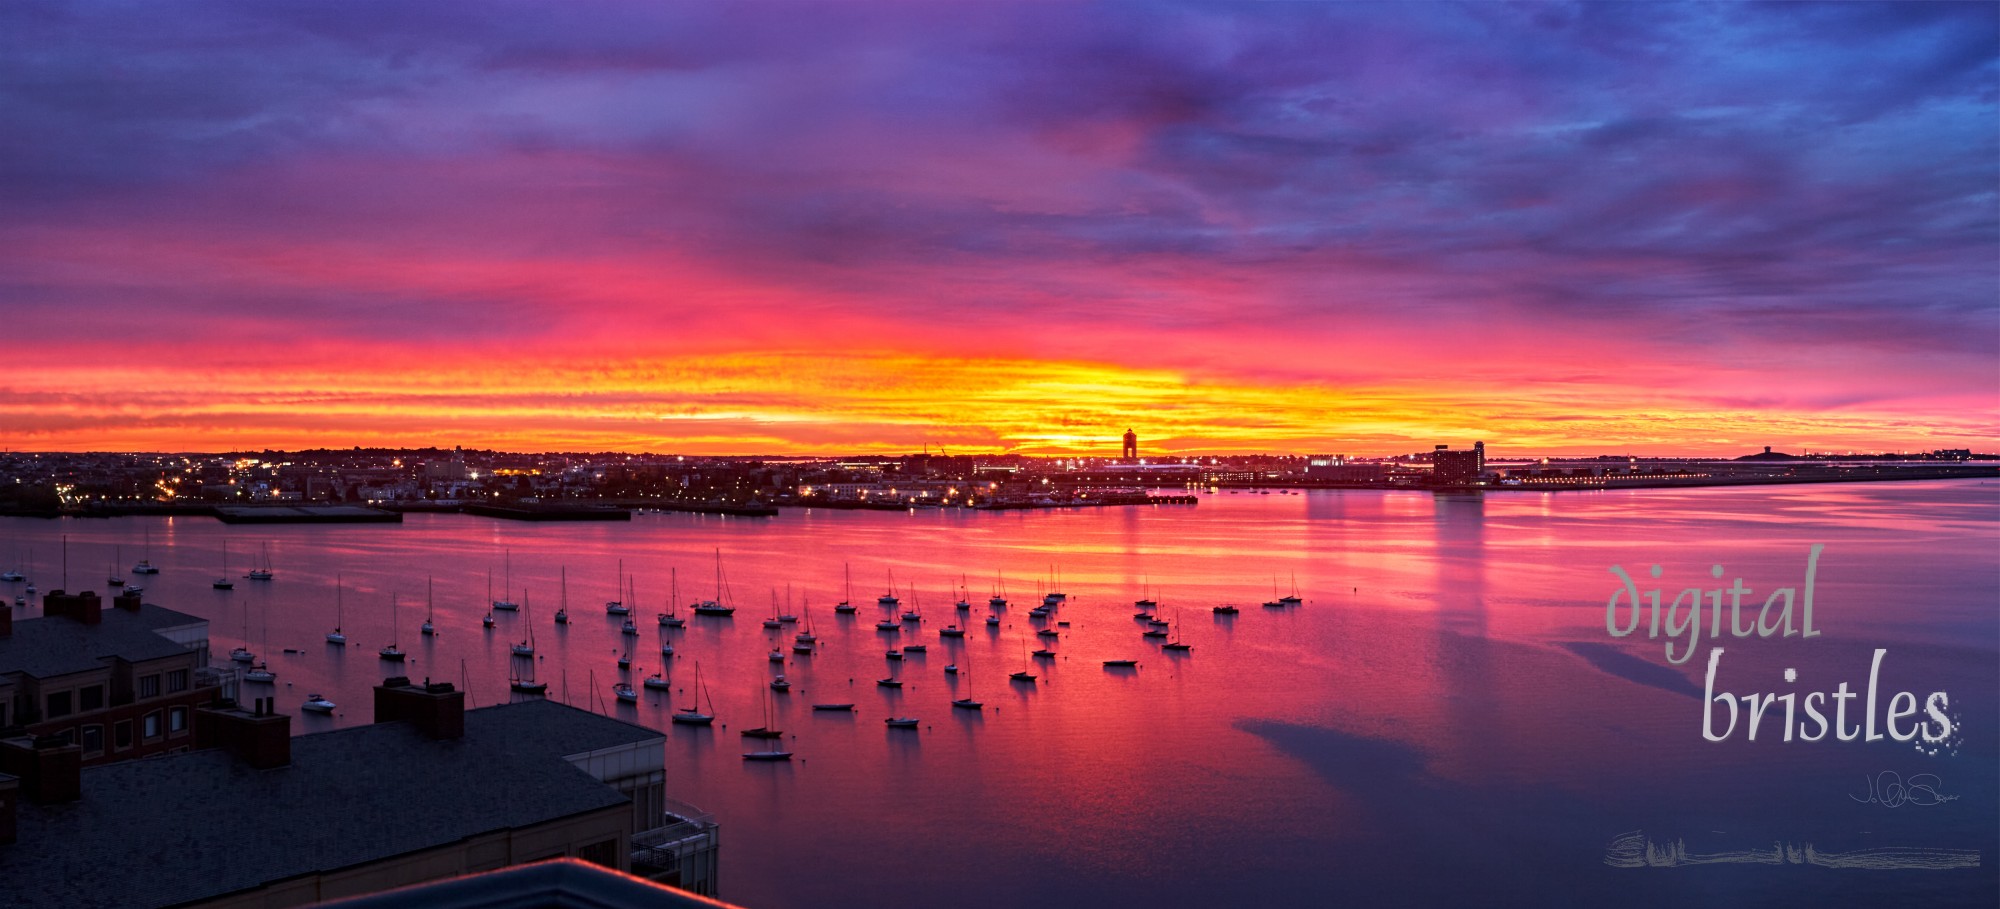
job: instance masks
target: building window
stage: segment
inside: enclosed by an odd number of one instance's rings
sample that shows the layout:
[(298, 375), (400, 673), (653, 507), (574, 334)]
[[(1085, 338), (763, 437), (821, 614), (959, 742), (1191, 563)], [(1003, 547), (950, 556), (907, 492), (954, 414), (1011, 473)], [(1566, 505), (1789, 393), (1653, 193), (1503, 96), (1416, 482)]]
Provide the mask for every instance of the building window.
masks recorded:
[(114, 747), (120, 750), (127, 749), (132, 746), (132, 725), (130, 721), (122, 721), (114, 724)]
[(72, 692), (67, 691), (48, 694), (47, 703), (47, 717), (51, 719), (69, 715), (73, 712)]
[(611, 868), (617, 868), (618, 848), (618, 842), (616, 838), (578, 848), (577, 858)]
[(160, 676), (155, 674), (141, 677), (139, 681), (138, 697), (143, 699), (157, 697), (160, 693)]
[(177, 735), (184, 732), (187, 727), (187, 707), (171, 707), (168, 713), (169, 720), (168, 725), (169, 732)]
[(104, 730), (102, 725), (86, 725), (81, 728), (80, 743), (82, 750), (86, 756), (100, 755), (104, 750)]
[(154, 711), (145, 715), (143, 719), (142, 738), (146, 740), (158, 739), (162, 734), (161, 725), (161, 711)]
[(189, 674), (187, 670), (176, 670), (166, 673), (167, 692), (179, 692), (187, 690), (189, 686)]
[(87, 686), (80, 690), (78, 710), (83, 711), (92, 711), (100, 709), (104, 706), (104, 689), (102, 685)]

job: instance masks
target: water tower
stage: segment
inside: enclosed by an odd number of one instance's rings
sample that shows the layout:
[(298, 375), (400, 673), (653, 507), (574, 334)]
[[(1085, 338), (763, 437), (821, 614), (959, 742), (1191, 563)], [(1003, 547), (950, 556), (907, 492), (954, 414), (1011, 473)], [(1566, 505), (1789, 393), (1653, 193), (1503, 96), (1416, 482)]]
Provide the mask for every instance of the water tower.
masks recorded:
[(1125, 460), (1137, 462), (1138, 454), (1138, 438), (1135, 432), (1129, 428), (1123, 436), (1122, 456)]

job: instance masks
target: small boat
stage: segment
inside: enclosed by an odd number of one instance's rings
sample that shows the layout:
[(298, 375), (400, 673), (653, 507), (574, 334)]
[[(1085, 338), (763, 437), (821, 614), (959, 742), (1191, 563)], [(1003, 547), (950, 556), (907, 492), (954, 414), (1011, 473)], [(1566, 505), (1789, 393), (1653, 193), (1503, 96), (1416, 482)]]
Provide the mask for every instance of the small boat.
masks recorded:
[(853, 614), (857, 612), (857, 608), (848, 602), (844, 601), (837, 604), (834, 608), (835, 614)]
[(791, 687), (790, 683), (783, 675), (779, 675), (770, 682), (769, 686), (772, 690), (780, 693), (789, 691)]
[(884, 720), (885, 724), (891, 728), (916, 728), (920, 722), (917, 718), (909, 717), (891, 717)]
[(25, 576), (18, 570), (9, 570), (0, 574), (0, 582), (17, 583), (25, 580)]
[(483, 627), (487, 629), (492, 629), (495, 625), (495, 620), (490, 612), (483, 617), (482, 622)]
[(274, 574), (270, 567), (270, 562), (268, 550), (268, 543), (265, 543), (263, 548), (264, 556), (264, 563), (262, 567), (256, 568), (246, 573), (245, 578), (252, 580), (268, 581), (273, 579)]
[(1044, 628), (1037, 631), (1035, 636), (1051, 638), (1059, 637), (1060, 633), (1053, 629)]
[(511, 645), (511, 652), (514, 656), (525, 657), (533, 657), (536, 651), (535, 643), (533, 637), (532, 615), (530, 610), (527, 623), (528, 637), (519, 643)]
[(565, 625), (569, 624), (569, 618), (565, 607), (560, 606), (554, 616), (554, 623), (558, 625)]
[(663, 643), (660, 652), (663, 657), (672, 658), (675, 654), (675, 649), (671, 643)]
[(655, 673), (643, 681), (643, 686), (648, 689), (655, 690), (671, 690), (671, 683), (658, 673)]
[(326, 635), (325, 639), (328, 643), (343, 646), (347, 643), (347, 638), (341, 629), (344, 622), (344, 609), (343, 586), (337, 574), (336, 595), (336, 603), (337, 613), (335, 629)]
[(670, 592), (667, 602), (667, 611), (655, 614), (659, 627), (674, 628), (684, 628), (687, 622), (676, 614), (674, 604), (678, 600), (677, 569), (671, 569), (670, 574)]
[(107, 585), (112, 588), (124, 588), (125, 580), (116, 573), (116, 563), (122, 559), (122, 549), (120, 547), (109, 566), (107, 573)]
[(627, 682), (622, 681), (615, 684), (612, 689), (614, 695), (620, 702), (636, 702), (638, 698), (637, 691)]
[(1150, 627), (1159, 628), (1163, 629), (1169, 627), (1170, 623), (1164, 620), (1156, 618), (1149, 618), (1148, 623)]
[(128, 584), (124, 586), (123, 591), (126, 595), (137, 595), (143, 592), (145, 588), (137, 584)]
[(745, 738), (772, 739), (782, 738), (782, 730), (771, 727), (772, 722), (770, 698), (760, 696), (760, 703), (763, 710), (763, 725), (753, 728), (740, 730), (740, 735)]
[(762, 626), (767, 629), (777, 629), (782, 627), (782, 623), (775, 617), (762, 620)]
[(519, 605), (510, 600), (505, 598), (505, 592), (511, 589), (511, 550), (503, 552), (504, 572), (503, 598), (497, 599), (492, 597), (490, 566), (487, 575), (487, 593), (490, 609), (500, 611), (518, 611)]
[(775, 648), (768, 652), (767, 657), (770, 662), (782, 663), (785, 657), (782, 651)]
[(906, 611), (901, 616), (902, 622), (921, 622), (921, 614), (914, 611)]
[(985, 624), (989, 626), (999, 626), (1001, 623), (998, 616), (988, 616), (985, 620)]
[(775, 750), (744, 752), (742, 756), (744, 760), (753, 761), (789, 761), (793, 755), (791, 751)]
[(956, 664), (947, 664), (944, 668), (944, 673), (948, 675), (954, 675), (958, 674), (958, 668)]
[(515, 678), (510, 681), (510, 690), (517, 693), (537, 695), (546, 695), (548, 683)]
[(979, 710), (983, 708), (983, 703), (968, 697), (953, 700), (951, 705), (955, 708), (975, 710)]
[(700, 710), (700, 700), (705, 694), (700, 675), (700, 663), (696, 663), (696, 677), (697, 701), (677, 711), (671, 718), (671, 722), (675, 724), (705, 726), (711, 725), (714, 719), (712, 701), (709, 701), (707, 713)]
[[(608, 615), (626, 615), (630, 613), (630, 608), (624, 604), (622, 598), (605, 601), (605, 610)], [(618, 563), (618, 573), (616, 587), (622, 594), (625, 584), (625, 579), (622, 569), (622, 558)]]
[(130, 573), (144, 575), (157, 574), (160, 570), (155, 566), (151, 565), (149, 561), (142, 560), (131, 569)]
[(628, 636), (637, 636), (638, 632), (636, 624), (632, 620), (628, 619), (621, 624), (621, 634)]
[(807, 643), (795, 643), (792, 647), (792, 652), (796, 654), (810, 654), (814, 652), (814, 645)]
[[(1180, 641), (1176, 633), (1175, 639), (1161, 645), (1162, 650), (1186, 652), (1191, 650), (1191, 645)], [(1176, 631), (1178, 626), (1178, 614), (1177, 617), (1177, 624)]]
[(1009, 678), (1013, 681), (1032, 682), (1036, 681), (1037, 676), (1031, 673), (1024, 671), (1019, 671), (1010, 673)]
[(836, 711), (849, 712), (853, 711), (855, 706), (853, 703), (820, 703), (812, 705), (812, 710), (817, 711), (821, 711), (832, 712)]
[(240, 646), (232, 649), (229, 655), (231, 660), (240, 663), (253, 663), (256, 658), (255, 654), (244, 647)]
[(1137, 666), (1137, 661), (1129, 659), (1116, 659), (1112, 660), (1105, 660), (1102, 665), (1106, 668), (1132, 668)]
[(617, 668), (622, 671), (631, 669), (632, 662), (629, 650), (620, 655), (617, 661)]
[(1157, 607), (1157, 602), (1151, 599), (1143, 598), (1135, 601), (1135, 606), (1142, 610), (1149, 610)]
[(901, 689), (904, 683), (899, 679), (892, 677), (877, 680), (877, 685), (881, 687)]
[(900, 650), (890, 649), (885, 655), (886, 659), (894, 661), (900, 661), (904, 659), (904, 655)]
[(272, 683), (276, 677), (274, 672), (270, 671), (265, 664), (259, 663), (252, 669), (244, 673), (243, 677), (245, 681), (259, 683)]
[(310, 695), (302, 705), (304, 711), (324, 714), (332, 712), (336, 707), (336, 703), (316, 693)]
[(701, 601), (693, 604), (692, 611), (699, 616), (727, 617), (732, 615), (736, 607), (723, 605), (726, 598), (720, 559), (719, 547), (716, 551), (716, 577), (717, 593), (714, 599)]
[(433, 622), (434, 612), (434, 603), (431, 578), (427, 577), (427, 612), (425, 621), (420, 625), (420, 634), (425, 637), (429, 637), (435, 635), (435, 627)]
[(1164, 629), (1156, 628), (1152, 628), (1142, 632), (1142, 637), (1151, 638), (1163, 638), (1167, 637), (1167, 633)]
[(667, 612), (657, 613), (657, 618), (659, 626), (673, 628), (680, 628), (685, 626), (685, 620), (678, 617)]
[(1277, 602), (1281, 607), (1296, 607), (1302, 605), (1303, 600), (1297, 593), (1296, 577), (1295, 572), (1291, 577), (1291, 582), (1292, 588), (1291, 593), (1278, 599)]
[(964, 638), (965, 631), (954, 624), (943, 629), (939, 633), (941, 638)]
[[(213, 588), (219, 590), (233, 590), (233, 582), (228, 575), (228, 549), (226, 540), (223, 549), (223, 572), (212, 583)], [(34, 593), (32, 585), (28, 589), (28, 593)]]
[(1235, 615), (1239, 613), (1239, 609), (1236, 606), (1227, 604), (1223, 604), (1212, 607), (1212, 613), (1219, 615)]
[(380, 649), (378, 653), (382, 660), (397, 662), (405, 661), (406, 654), (400, 650), (396, 641), (399, 637), (399, 598), (392, 592), (392, 643)]
[(878, 631), (891, 632), (896, 632), (900, 631), (901, 627), (900, 623), (889, 620), (885, 620), (877, 623), (875, 627)]
[(1030, 654), (1035, 658), (1044, 659), (1054, 659), (1056, 655), (1054, 651), (1043, 649), (1037, 649)]
[(1278, 600), (1264, 601), (1261, 605), (1265, 608), (1279, 609), (1286, 608), (1286, 604)]
[(902, 648), (905, 653), (923, 653), (927, 652), (927, 645), (920, 644), (911, 644), (907, 645)]

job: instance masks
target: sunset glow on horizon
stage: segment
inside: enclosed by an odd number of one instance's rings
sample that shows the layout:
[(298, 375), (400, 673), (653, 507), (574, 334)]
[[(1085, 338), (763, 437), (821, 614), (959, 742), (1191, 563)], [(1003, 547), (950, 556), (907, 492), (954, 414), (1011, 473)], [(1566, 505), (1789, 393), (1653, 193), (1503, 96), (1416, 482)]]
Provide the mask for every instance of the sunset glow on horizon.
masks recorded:
[(20, 450), (169, 450), (400, 446), (774, 455), (948, 453), (1109, 454), (1131, 426), (1151, 453), (1402, 453), (1481, 439), (1499, 456), (2000, 448), (2000, 77), (1991, 4), (1632, 6), (1618, 4), (1170, 6), (20, 5), (0, 11), (0, 253), (0, 446)]

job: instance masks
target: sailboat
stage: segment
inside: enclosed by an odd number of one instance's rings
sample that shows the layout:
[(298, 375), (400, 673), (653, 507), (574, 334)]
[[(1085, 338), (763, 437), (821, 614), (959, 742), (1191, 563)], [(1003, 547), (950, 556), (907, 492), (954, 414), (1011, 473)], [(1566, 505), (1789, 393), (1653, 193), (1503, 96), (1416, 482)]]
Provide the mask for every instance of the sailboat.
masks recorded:
[(309, 694), (308, 699), (303, 703), (301, 709), (305, 711), (325, 714), (329, 714), (336, 708), (337, 704), (319, 694)]
[(397, 641), (399, 637), (399, 603), (397, 595), (392, 592), (392, 642), (378, 651), (380, 658), (387, 661), (398, 662), (404, 661), (406, 654), (400, 650)]
[(883, 595), (878, 597), (878, 605), (892, 610), (900, 604), (900, 600), (894, 595), (893, 574), (892, 568), (888, 572), (888, 590)]
[(716, 551), (716, 583), (717, 589), (716, 598), (695, 603), (692, 611), (697, 615), (723, 617), (731, 616), (736, 608), (732, 606), (724, 605), (724, 587), (719, 548)]
[(435, 627), (433, 622), (434, 612), (433, 586), (431, 577), (427, 576), (426, 592), (427, 596), (427, 609), (426, 618), (420, 627), (420, 634), (425, 637), (429, 637), (435, 635)]
[(705, 692), (701, 679), (699, 662), (696, 662), (696, 690), (694, 702), (678, 711), (671, 718), (672, 723), (685, 725), (710, 726), (714, 719), (712, 701), (708, 701), (708, 712), (703, 712), (700, 708)]
[[(515, 656), (532, 658), (535, 653), (535, 647), (533, 635), (532, 614), (530, 609), (526, 623), (529, 636), (521, 642), (511, 646), (511, 653)], [(528, 599), (524, 592), (524, 602)]]
[(994, 590), (989, 599), (989, 607), (996, 610), (1005, 610), (1009, 603), (1004, 594), (1004, 579), (997, 571)]
[(122, 547), (115, 547), (115, 555), (108, 569), (107, 578), (107, 585), (112, 588), (122, 588), (125, 584), (124, 579), (117, 574), (116, 567), (117, 563), (122, 560)]
[(740, 734), (746, 738), (753, 738), (776, 739), (782, 737), (782, 730), (771, 728), (771, 698), (760, 692), (760, 703), (763, 709), (763, 726), (742, 730)]
[(780, 617), (776, 591), (774, 587), (771, 592), (773, 615), (762, 621), (762, 627), (769, 629), (777, 629), (781, 628), (783, 623)]
[(795, 644), (807, 645), (809, 650), (811, 645), (817, 643), (817, 637), (814, 632), (808, 608), (803, 630), (795, 634)]
[[(266, 663), (259, 662), (243, 675), (245, 681), (257, 683), (270, 683), (275, 681), (276, 676), (275, 672), (271, 671)], [(261, 644), (268, 653), (268, 611), (262, 624)], [(246, 603), (245, 622), (245, 635), (247, 639), (248, 607)]]
[(223, 548), (223, 564), (222, 573), (212, 583), (212, 588), (220, 590), (233, 590), (233, 583), (228, 574), (228, 545), (226, 539)]
[(270, 567), (270, 562), (267, 541), (263, 545), (263, 565), (258, 568), (254, 568), (245, 575), (246, 579), (267, 581), (273, 579), (274, 575)]
[[(628, 615), (631, 611), (629, 607), (625, 605), (623, 599), (613, 599), (606, 601), (605, 606), (606, 613), (612, 615)], [(622, 558), (618, 562), (617, 595), (621, 596), (624, 585), (624, 577), (622, 569)]]
[[(1032, 683), (1036, 681), (1037, 676), (1024, 668), (1023, 670), (1010, 673), (1009, 680), (1016, 681), (1022, 681)], [(1025, 643), (1023, 644), (1024, 653), (1024, 664), (1030, 667), (1033, 665), (1028, 662)]]
[(1168, 642), (1161, 645), (1162, 649), (1168, 651), (1179, 651), (1183, 652), (1191, 650), (1191, 645), (1180, 641), (1178, 633), (1180, 625), (1180, 620), (1178, 610), (1174, 630), (1174, 638)]
[(677, 568), (670, 570), (670, 593), (667, 603), (667, 611), (657, 614), (658, 623), (661, 627), (676, 628), (685, 627), (685, 620), (677, 615), (675, 604), (678, 598), (677, 577)]
[[(150, 551), (150, 528), (146, 532), (146, 547), (148, 558), (143, 558), (131, 569), (131, 573), (137, 575), (149, 575), (158, 573), (159, 569), (151, 564), (149, 559)], [(5, 580), (4, 576), (0, 576), (0, 580)]]
[(503, 550), (504, 581), (501, 599), (492, 599), (490, 580), (490, 567), (488, 571), (488, 594), (491, 609), (501, 611), (515, 611), (519, 608), (518, 604), (506, 598), (511, 589), (511, 550)]
[(917, 600), (914, 585), (911, 586), (911, 595), (912, 605), (911, 609), (902, 613), (901, 618), (904, 622), (921, 622), (922, 617), (920, 610), (920, 605)]
[(788, 583), (785, 600), (785, 611), (777, 615), (778, 621), (783, 624), (797, 624), (800, 618), (795, 614), (791, 612), (791, 585)]
[[(525, 676), (517, 672), (510, 673), (510, 689), (518, 693), (538, 695), (546, 694), (548, 683), (533, 681), (534, 659), (533, 629), (530, 608), (528, 625), (529, 639), (522, 644), (512, 645), (512, 655), (519, 657), (524, 657), (528, 672)], [(528, 599), (524, 593), (524, 602)], [(519, 664), (510, 659), (510, 663)]]
[(1278, 602), (1281, 606), (1290, 607), (1295, 607), (1303, 604), (1302, 598), (1297, 594), (1296, 577), (1294, 572), (1291, 577), (1292, 588), (1290, 593), (1283, 597), (1279, 598)]
[(912, 729), (917, 728), (920, 722), (918, 718), (910, 717), (891, 717), (885, 719), (885, 724), (890, 728), (907, 728)]
[(961, 673), (966, 679), (966, 696), (952, 700), (952, 706), (957, 709), (965, 709), (977, 711), (983, 709), (983, 703), (971, 697), (970, 683), (969, 678), (970, 674), (969, 667)]
[(342, 592), (342, 583), (339, 575), (337, 575), (336, 588), (336, 605), (337, 611), (336, 626), (334, 630), (326, 635), (326, 642), (344, 646), (347, 642), (347, 638), (342, 630), (344, 622), (344, 606)]
[(843, 599), (834, 608), (835, 614), (853, 614), (858, 610), (851, 604), (851, 568), (845, 563), (843, 568), (844, 576)]
[(671, 682), (665, 678), (662, 673), (654, 673), (643, 681), (643, 687), (650, 690), (671, 690)]
[(613, 694), (620, 702), (635, 703), (638, 699), (637, 692), (629, 682), (619, 681), (613, 685)]

